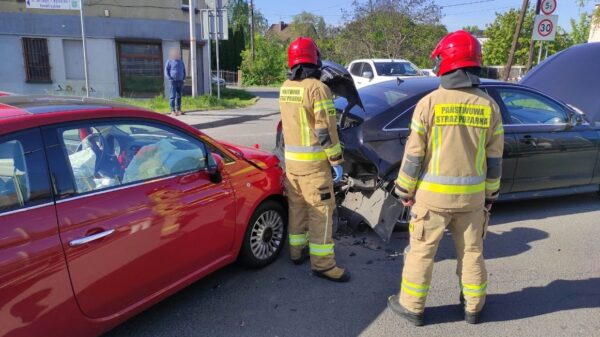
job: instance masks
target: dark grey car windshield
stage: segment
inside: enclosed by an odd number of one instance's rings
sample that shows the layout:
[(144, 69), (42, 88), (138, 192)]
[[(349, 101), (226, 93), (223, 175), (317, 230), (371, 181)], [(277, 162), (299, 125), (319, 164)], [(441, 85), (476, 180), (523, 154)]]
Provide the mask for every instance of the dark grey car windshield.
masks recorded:
[[(350, 111), (350, 113), (363, 119), (377, 115), (400, 103), (404, 100), (411, 97), (415, 94), (409, 91), (403, 90), (402, 85), (397, 85), (396, 81), (388, 82), (372, 85), (359, 89), (359, 95), (365, 108), (365, 112), (358, 106), (353, 107)], [(346, 98), (340, 97), (335, 100), (335, 105), (338, 110), (343, 110), (348, 104)]]
[(376, 70), (377, 74), (381, 76), (415, 76), (420, 75), (418, 70), (412, 64), (408, 62), (376, 62), (374, 63)]

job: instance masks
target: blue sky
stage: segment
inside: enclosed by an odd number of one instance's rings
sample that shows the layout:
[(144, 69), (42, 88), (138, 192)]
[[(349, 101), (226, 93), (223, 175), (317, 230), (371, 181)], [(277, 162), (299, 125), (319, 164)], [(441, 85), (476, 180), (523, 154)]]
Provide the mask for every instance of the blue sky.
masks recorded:
[[(511, 8), (520, 8), (523, 0), (436, 0), (440, 6), (448, 6), (442, 9), (444, 16), (442, 21), (450, 31), (459, 29), (466, 25), (477, 25), (482, 28), (494, 20), (494, 12), (503, 12)], [(330, 24), (340, 24), (342, 20), (341, 9), (350, 7), (351, 1), (332, 0), (328, 1), (322, 0), (297, 0), (293, 1), (277, 0), (254, 0), (255, 5), (266, 17), (270, 24), (280, 21), (290, 21), (292, 16), (304, 10), (323, 16), (326, 22)], [(557, 0), (558, 4), (555, 14), (559, 15), (559, 26), (570, 31), (569, 18), (578, 17), (581, 10), (576, 4), (576, 0)], [(594, 0), (587, 3), (583, 10), (589, 12), (594, 8)], [(464, 4), (469, 2), (479, 2), (475, 4)], [(536, 0), (530, 0), (532, 4)]]

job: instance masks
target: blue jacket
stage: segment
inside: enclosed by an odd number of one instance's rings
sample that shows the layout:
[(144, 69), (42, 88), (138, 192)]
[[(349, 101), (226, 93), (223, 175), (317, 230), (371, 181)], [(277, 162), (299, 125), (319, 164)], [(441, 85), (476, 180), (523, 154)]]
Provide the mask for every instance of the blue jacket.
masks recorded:
[(165, 76), (171, 81), (184, 81), (186, 77), (186, 73), (185, 66), (181, 59), (174, 60), (176, 59), (168, 59), (165, 66)]

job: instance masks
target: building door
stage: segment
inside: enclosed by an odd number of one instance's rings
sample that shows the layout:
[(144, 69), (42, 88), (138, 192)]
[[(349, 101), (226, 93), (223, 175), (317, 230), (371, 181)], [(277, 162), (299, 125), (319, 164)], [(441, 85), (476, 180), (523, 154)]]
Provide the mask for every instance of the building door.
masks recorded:
[(148, 42), (118, 42), (118, 62), (120, 82), (120, 95), (124, 97), (153, 97), (159, 95), (163, 92), (163, 69), (162, 48), (160, 43)]

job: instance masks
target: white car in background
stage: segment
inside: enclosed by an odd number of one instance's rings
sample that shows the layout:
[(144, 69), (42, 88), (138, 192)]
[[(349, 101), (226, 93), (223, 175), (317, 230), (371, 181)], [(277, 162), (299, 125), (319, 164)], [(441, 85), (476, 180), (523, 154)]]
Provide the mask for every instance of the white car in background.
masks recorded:
[(415, 65), (408, 60), (400, 59), (360, 59), (352, 61), (348, 66), (348, 69), (355, 83), (357, 89), (371, 84), (384, 82), (394, 78), (401, 78), (427, 76)]

